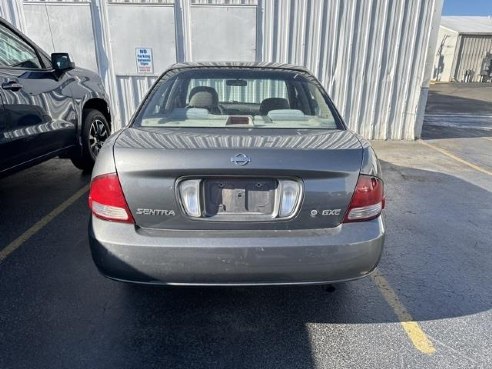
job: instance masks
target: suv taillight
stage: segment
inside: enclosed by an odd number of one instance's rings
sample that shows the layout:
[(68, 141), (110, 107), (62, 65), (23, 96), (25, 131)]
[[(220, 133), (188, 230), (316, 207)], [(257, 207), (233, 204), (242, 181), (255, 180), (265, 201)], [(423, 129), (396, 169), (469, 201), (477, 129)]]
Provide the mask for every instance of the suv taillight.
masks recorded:
[(373, 219), (379, 216), (385, 204), (384, 193), (384, 186), (382, 180), (378, 178), (366, 175), (360, 175), (358, 179), (357, 184), (348, 209), (343, 222), (345, 223), (350, 222), (364, 221)]
[(111, 221), (129, 223), (134, 223), (134, 220), (129, 209), (120, 184), (119, 179), (116, 173), (112, 173), (95, 177), (91, 183), (89, 197), (89, 206), (93, 214), (100, 219)]

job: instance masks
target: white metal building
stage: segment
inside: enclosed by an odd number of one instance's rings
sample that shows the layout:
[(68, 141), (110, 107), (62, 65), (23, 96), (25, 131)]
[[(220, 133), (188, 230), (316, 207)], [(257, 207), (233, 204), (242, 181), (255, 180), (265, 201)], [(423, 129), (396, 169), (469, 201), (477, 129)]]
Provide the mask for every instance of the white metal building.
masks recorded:
[[(390, 139), (413, 139), (420, 136), (443, 0), (148, 0), (0, 0), (0, 15), (24, 31), (48, 52), (69, 52), (77, 65), (100, 71), (111, 94), (119, 124), (125, 124), (152, 83), (172, 63), (184, 61), (261, 61), (284, 62), (306, 66), (318, 77), (334, 100), (350, 127), (367, 138)], [(139, 53), (150, 57), (150, 63), (140, 62)]]
[(434, 62), (433, 80), (447, 82), (455, 81), (460, 82), (479, 82), (483, 80), (483, 76), (491, 71), (486, 68), (490, 68), (492, 59), (492, 17), (462, 16), (445, 16), (441, 18), (441, 25), (439, 31)]

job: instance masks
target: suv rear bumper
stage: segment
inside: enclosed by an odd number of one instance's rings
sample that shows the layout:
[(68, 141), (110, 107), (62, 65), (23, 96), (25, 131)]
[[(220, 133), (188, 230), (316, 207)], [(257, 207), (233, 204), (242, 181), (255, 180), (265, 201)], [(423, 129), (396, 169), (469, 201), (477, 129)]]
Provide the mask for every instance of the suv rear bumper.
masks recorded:
[(337, 282), (360, 278), (370, 273), (378, 264), (383, 248), (385, 228), (382, 216), (367, 222), (342, 224), (335, 228), (285, 231), (201, 231), (145, 230), (131, 225), (104, 221), (92, 216), (89, 227), (89, 238), (93, 258), (100, 272), (110, 278), (128, 282), (179, 285), (258, 285), (326, 283)]

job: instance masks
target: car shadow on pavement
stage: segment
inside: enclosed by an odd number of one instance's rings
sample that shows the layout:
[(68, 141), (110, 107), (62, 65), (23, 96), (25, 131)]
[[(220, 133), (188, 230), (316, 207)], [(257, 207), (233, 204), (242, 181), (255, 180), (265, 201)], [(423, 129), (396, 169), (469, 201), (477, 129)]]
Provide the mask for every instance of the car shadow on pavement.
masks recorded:
[(0, 249), (13, 240), (75, 193), (90, 182), (90, 173), (82, 172), (73, 166), (69, 160), (56, 158), (0, 179)]
[(409, 310), (415, 319), (426, 321), (464, 316), (489, 311), (492, 307), (492, 291), (489, 287), (492, 282), (492, 274), (488, 272), (492, 263), (490, 248), (492, 244), (492, 228), (489, 223), (492, 216), (492, 193), (489, 188), (483, 188), (457, 177), (442, 173), (401, 166), (382, 161), (383, 175), (385, 179), (387, 206), (386, 213), (387, 227), (386, 250), (379, 268), (386, 275), (404, 304)]
[[(315, 368), (312, 337), (324, 325), (335, 326), (327, 331), (333, 334), (330, 340), (334, 350), (348, 340), (342, 325), (399, 322), (370, 278), (360, 280), (336, 285), (334, 292), (322, 286), (290, 287), (210, 288), (163, 288), (147, 286), (117, 285), (123, 292), (123, 309), (116, 318), (132, 332), (125, 342), (123, 352), (130, 357), (144, 358), (149, 355), (172, 367)], [(490, 221), (492, 193), (455, 177), (440, 173), (398, 166), (383, 161), (387, 192), (387, 239), (385, 252), (379, 268), (414, 318), (420, 321), (436, 320), (464, 316), (487, 311), (492, 307), (492, 278), (488, 270), (492, 262), (489, 248), (492, 231), (487, 225)], [(330, 343), (323, 348), (329, 353)]]
[[(50, 225), (55, 231), (47, 229), (34, 237), (1, 265), (0, 302), (0, 339), (2, 343), (0, 367), (140, 368), (316, 368), (330, 362), (331, 357), (343, 360), (343, 355), (352, 355), (354, 342), (376, 348), (379, 342), (396, 346), (394, 352), (401, 350), (401, 342), (375, 323), (399, 322), (370, 278), (336, 285), (334, 291), (322, 286), (226, 288), (169, 288), (127, 285), (105, 279), (98, 274), (90, 256), (87, 240), (87, 210), (84, 198)], [(454, 176), (382, 162), (387, 198), (387, 239), (380, 269), (412, 316), (419, 321), (441, 320), (486, 312), (492, 308), (492, 286), (490, 242), (492, 234), (490, 225), (492, 193)]]

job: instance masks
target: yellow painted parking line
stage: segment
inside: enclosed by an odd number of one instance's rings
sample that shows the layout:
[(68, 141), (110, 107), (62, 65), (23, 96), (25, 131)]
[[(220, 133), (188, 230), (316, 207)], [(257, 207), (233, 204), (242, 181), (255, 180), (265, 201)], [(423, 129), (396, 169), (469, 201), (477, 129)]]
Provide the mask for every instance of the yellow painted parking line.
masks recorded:
[(465, 165), (482, 173), (492, 176), (492, 171), (491, 171), (480, 166), (472, 163), (457, 156), (447, 150), (444, 149), (433, 145), (423, 141), (421, 141), (422, 144), (431, 148), (457, 161)]
[(415, 348), (424, 353), (430, 355), (431, 355), (437, 351), (430, 340), (423, 331), (418, 322), (414, 320), (410, 314), (401, 302), (396, 293), (392, 288), (384, 276), (377, 270), (371, 275), (373, 281), (380, 291), (386, 301), (390, 306), (400, 321), (400, 323)]
[(65, 210), (76, 201), (85, 193), (89, 190), (89, 185), (86, 185), (70, 197), (37, 222), (21, 235), (16, 239), (6, 246), (4, 249), (0, 250), (0, 263), (4, 260), (13, 252), (20, 247), (20, 246), (43, 228), (49, 223), (57, 216)]

